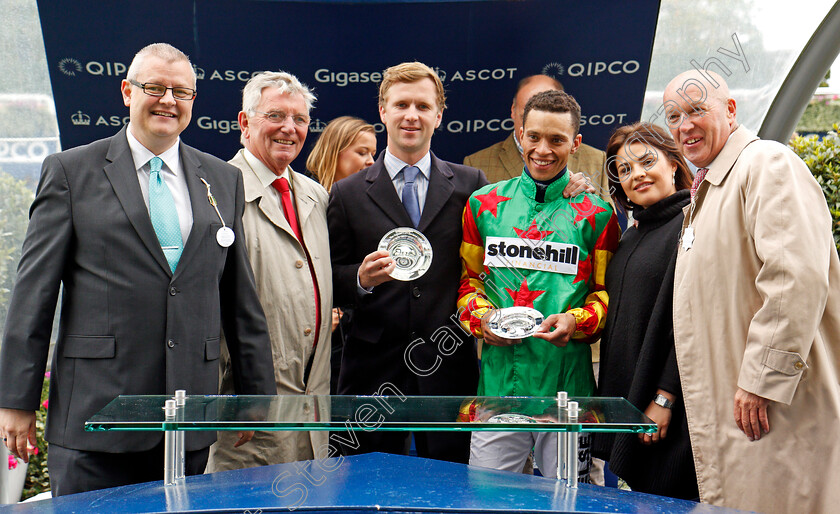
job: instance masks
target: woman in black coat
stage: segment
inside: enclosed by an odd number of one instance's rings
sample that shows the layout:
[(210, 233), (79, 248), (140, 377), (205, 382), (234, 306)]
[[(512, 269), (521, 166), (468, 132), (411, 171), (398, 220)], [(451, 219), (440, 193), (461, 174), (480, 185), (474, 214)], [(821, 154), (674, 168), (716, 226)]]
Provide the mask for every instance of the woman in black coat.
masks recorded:
[(616, 203), (633, 213), (635, 222), (624, 234), (606, 272), (606, 289), (610, 297), (606, 324), (601, 340), (600, 395), (625, 397), (658, 425), (656, 434), (599, 434), (594, 438), (593, 454), (607, 461), (612, 472), (624, 479), (633, 490), (687, 499), (698, 498), (698, 491), (674, 348), (672, 317), (672, 303), (674, 268), (683, 215), (682, 210), (688, 203), (692, 178), (687, 166), (670, 136), (660, 128), (643, 122), (618, 128), (608, 143), (607, 156), (610, 183)]

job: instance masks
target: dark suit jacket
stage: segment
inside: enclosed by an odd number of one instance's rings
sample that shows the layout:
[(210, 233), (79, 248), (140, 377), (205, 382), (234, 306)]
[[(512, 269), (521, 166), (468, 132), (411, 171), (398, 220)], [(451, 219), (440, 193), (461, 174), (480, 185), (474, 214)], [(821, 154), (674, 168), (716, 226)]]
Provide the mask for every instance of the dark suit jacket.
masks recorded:
[[(47, 157), (44, 163), (19, 266), (16, 286), (10, 303), (0, 359), (0, 406), (32, 411), (38, 408), (59, 284), (63, 284), (59, 333), (54, 352), (46, 437), (49, 442), (74, 449), (117, 453), (150, 449), (161, 441), (162, 432), (84, 432), (84, 422), (119, 394), (174, 394), (176, 389), (185, 389), (188, 394), (215, 394), (218, 390), (220, 334), (223, 327), (232, 354), (238, 393), (275, 394), (270, 348), (265, 318), (255, 291), (254, 280), (243, 242), (241, 219), (244, 206), (243, 182), (238, 169), (181, 143), (180, 156), (191, 200), (194, 223), (173, 277), (154, 231), (142, 194), (124, 129), (115, 136)], [(210, 184), (224, 220), (236, 233), (236, 242), (227, 249), (217, 244), (215, 235), (222, 223), (209, 202), (202, 177)], [(215, 432), (188, 433), (185, 448), (193, 450), (209, 446), (215, 439)]]
[(473, 340), (457, 326), (456, 306), (461, 268), (459, 250), (462, 239), (462, 215), (468, 198), (473, 192), (487, 183), (483, 173), (476, 169), (440, 160), (432, 154), (428, 192), (418, 228), (430, 241), (434, 253), (430, 269), (420, 278), (411, 282), (391, 281), (375, 287), (372, 294), (359, 296), (357, 290), (357, 271), (364, 257), (377, 249), (380, 239), (392, 228), (413, 226), (385, 168), (383, 152), (371, 167), (334, 184), (331, 193), (328, 213), (335, 303), (341, 306), (355, 306), (354, 317), (345, 345), (338, 389), (340, 394), (374, 394), (388, 381), (405, 394), (442, 395), (475, 395), (478, 373)]

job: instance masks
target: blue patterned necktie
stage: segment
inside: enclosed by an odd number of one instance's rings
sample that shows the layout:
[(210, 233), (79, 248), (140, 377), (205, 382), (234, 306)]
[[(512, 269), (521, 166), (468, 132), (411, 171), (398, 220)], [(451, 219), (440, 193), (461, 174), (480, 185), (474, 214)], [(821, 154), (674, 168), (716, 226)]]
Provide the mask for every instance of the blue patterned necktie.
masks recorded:
[(415, 228), (417, 227), (421, 216), (419, 202), (415, 180), (420, 172), (419, 168), (415, 166), (406, 166), (403, 170), (405, 181), (404, 187), (402, 193), (402, 202)]
[(160, 244), (172, 272), (174, 273), (179, 261), (183, 248), (183, 244), (178, 215), (173, 197), (161, 174), (163, 160), (157, 156), (150, 159), (149, 208), (151, 220)]

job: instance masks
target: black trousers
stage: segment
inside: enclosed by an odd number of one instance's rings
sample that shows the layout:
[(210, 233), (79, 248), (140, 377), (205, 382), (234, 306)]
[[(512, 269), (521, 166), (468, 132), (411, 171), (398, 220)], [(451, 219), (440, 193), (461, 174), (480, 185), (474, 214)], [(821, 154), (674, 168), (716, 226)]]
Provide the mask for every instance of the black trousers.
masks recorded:
[[(48, 450), (48, 465), (51, 489), (53, 497), (144, 482), (163, 480), (164, 446), (163, 441), (155, 447), (148, 451), (125, 453), (106, 453), (71, 449), (50, 443)], [(208, 459), (209, 447), (199, 450), (186, 452), (185, 461), (185, 471), (187, 475), (203, 474)]]

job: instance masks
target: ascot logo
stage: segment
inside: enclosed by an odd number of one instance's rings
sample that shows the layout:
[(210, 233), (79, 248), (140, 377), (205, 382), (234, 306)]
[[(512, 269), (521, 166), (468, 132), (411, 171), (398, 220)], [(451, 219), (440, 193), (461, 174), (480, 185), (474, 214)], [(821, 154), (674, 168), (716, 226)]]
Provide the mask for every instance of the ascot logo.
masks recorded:
[(58, 66), (59, 70), (64, 74), (68, 76), (75, 77), (77, 73), (81, 73), (82, 69), (82, 64), (77, 60), (73, 58), (65, 58), (59, 61)]
[(197, 66), (197, 65), (193, 64), (192, 66), (196, 75), (196, 79), (199, 80), (204, 79), (205, 75), (205, 71), (204, 69)]
[(309, 131), (315, 133), (319, 133), (324, 131), (327, 125), (327, 124), (322, 121), (318, 118), (314, 118), (310, 124)]
[(91, 117), (85, 114), (80, 110), (75, 114), (71, 116), (71, 121), (73, 125), (80, 126), (88, 126), (91, 122)]

